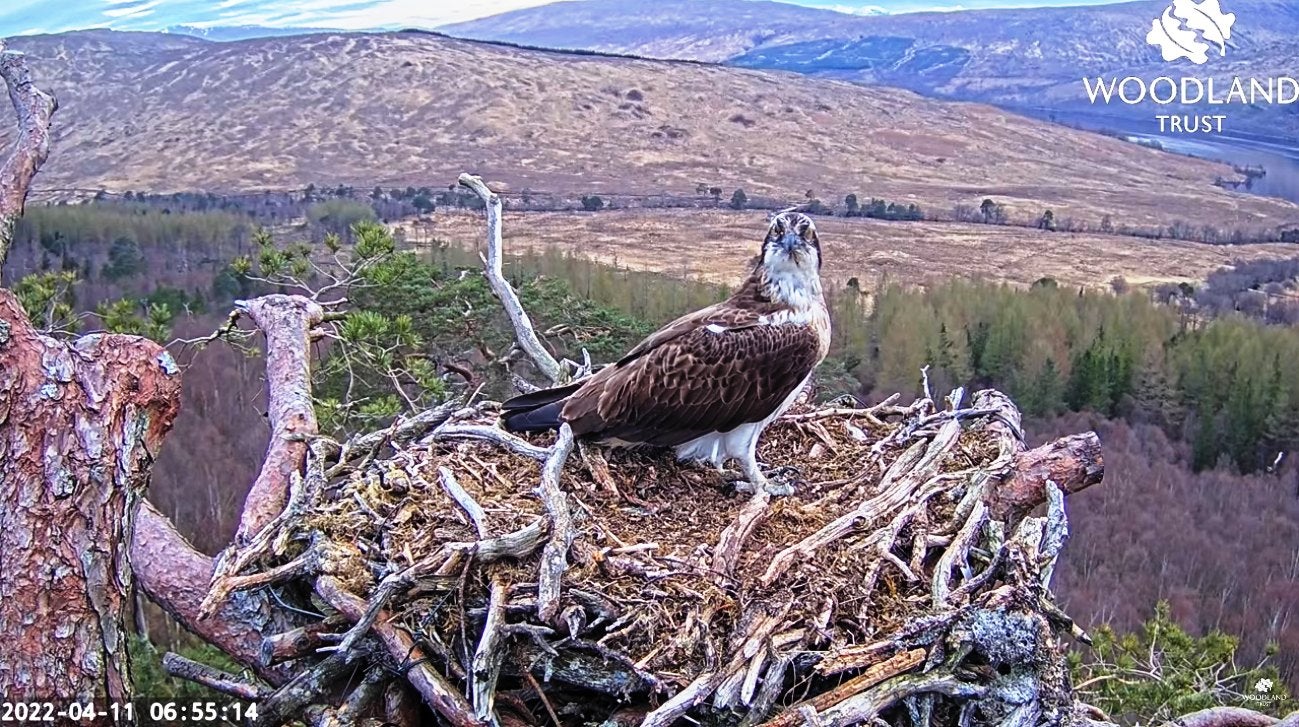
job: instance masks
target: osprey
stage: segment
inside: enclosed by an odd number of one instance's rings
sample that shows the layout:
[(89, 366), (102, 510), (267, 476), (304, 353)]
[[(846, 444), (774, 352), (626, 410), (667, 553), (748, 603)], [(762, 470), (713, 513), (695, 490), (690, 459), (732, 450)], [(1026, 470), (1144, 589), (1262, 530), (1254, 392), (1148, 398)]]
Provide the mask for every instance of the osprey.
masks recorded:
[(737, 459), (749, 484), (776, 494), (791, 494), (792, 487), (770, 483), (756, 460), (756, 445), (763, 430), (792, 404), (826, 354), (830, 343), (830, 323), (820, 280), (821, 253), (814, 224), (806, 214), (779, 213), (771, 220), (757, 265), (739, 290), (725, 301), (677, 319), (641, 342), (615, 363), (576, 383), (519, 396), (503, 403), (503, 424), (509, 431), (543, 431), (569, 423), (575, 436), (622, 446), (644, 445), (674, 447), (679, 459), (708, 461), (720, 469), (728, 460)]

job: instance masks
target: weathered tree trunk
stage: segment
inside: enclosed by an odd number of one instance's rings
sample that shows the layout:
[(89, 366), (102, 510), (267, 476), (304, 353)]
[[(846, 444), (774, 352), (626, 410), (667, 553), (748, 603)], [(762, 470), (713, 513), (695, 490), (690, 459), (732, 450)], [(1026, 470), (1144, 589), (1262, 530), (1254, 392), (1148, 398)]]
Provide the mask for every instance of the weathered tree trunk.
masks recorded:
[[(22, 55), (8, 52), (0, 52), (0, 75), (5, 81), (16, 114), (18, 137), (12, 152), (0, 167), (0, 268), (2, 268), (11, 240), (13, 227), (22, 212), (31, 181), (48, 156), (50, 123), (57, 106), (56, 99), (33, 85)], [(4, 42), (0, 41), (0, 51)]]
[[(14, 295), (0, 289), (0, 634), (6, 642), (0, 665), (0, 693), (8, 699), (87, 699), (101, 694), (118, 700), (131, 696), (131, 682), (124, 621), (131, 608), (132, 568), (129, 557), (133, 522), (155, 454), (178, 412), (180, 381), (175, 363), (157, 344), (136, 337), (95, 334), (67, 344), (36, 333)], [(1, 53), (0, 70), (17, 116), (18, 133), (14, 148), (0, 168), (0, 265), (5, 259), (14, 225), (23, 208), (32, 180), (49, 153), (49, 127), (57, 105), (53, 97), (33, 86), (22, 55)]]
[(179, 411), (180, 376), (172, 358), (158, 345), (135, 336), (89, 335), (69, 344), (36, 333), (12, 293), (0, 289), (0, 554), (0, 633), (6, 638), (6, 658), (0, 662), (0, 693), (11, 697), (87, 699), (101, 694), (120, 699), (130, 695), (130, 675), (125, 646), (125, 619), (131, 608), (132, 569), (128, 553), (134, 517), (147, 483), (154, 456)]

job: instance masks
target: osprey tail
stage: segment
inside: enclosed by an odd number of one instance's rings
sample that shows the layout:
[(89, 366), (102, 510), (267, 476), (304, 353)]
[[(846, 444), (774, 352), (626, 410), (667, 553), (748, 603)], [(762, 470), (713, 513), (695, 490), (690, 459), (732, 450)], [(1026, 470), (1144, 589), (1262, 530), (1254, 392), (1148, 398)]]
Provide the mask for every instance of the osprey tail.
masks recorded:
[(532, 432), (556, 429), (561, 425), (561, 413), (568, 396), (580, 388), (581, 382), (565, 386), (541, 390), (509, 399), (502, 404), (502, 422), (506, 430), (513, 432)]

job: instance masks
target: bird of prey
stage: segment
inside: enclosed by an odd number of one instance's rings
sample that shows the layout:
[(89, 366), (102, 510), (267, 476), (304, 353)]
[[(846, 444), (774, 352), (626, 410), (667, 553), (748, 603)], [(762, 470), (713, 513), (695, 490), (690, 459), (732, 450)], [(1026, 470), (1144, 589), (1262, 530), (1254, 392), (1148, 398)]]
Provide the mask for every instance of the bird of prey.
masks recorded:
[(517, 396), (503, 403), (503, 424), (509, 431), (544, 431), (568, 422), (575, 436), (620, 446), (650, 445), (674, 448), (679, 459), (708, 461), (721, 470), (729, 460), (737, 460), (748, 484), (775, 494), (791, 494), (792, 486), (776, 483), (765, 475), (756, 458), (757, 442), (764, 429), (792, 404), (826, 354), (830, 343), (830, 322), (820, 282), (821, 250), (813, 221), (802, 213), (782, 212), (771, 219), (758, 262), (742, 286), (729, 299), (677, 319), (642, 341), (615, 363), (576, 383)]

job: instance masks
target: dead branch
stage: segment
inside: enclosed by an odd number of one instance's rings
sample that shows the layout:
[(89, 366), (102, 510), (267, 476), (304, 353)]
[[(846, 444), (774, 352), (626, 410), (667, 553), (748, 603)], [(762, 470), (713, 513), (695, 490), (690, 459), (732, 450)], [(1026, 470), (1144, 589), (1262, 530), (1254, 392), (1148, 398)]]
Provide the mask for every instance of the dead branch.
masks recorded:
[(1008, 520), (1020, 516), (1046, 501), (1045, 482), (1052, 481), (1067, 494), (1072, 494), (1100, 482), (1103, 475), (1103, 458), (1100, 442), (1095, 433), (1089, 432), (1062, 438), (1038, 448), (1018, 453), (1006, 476), (985, 490), (984, 500), (993, 519)]
[[(429, 666), (422, 650), (409, 636), (390, 623), (388, 618), (380, 617), (372, 628), (400, 672), (404, 672), (411, 685), (421, 694), (426, 704), (456, 727), (486, 727), (475, 717), (473, 709), (458, 692)], [(359, 621), (364, 615), (367, 606), (361, 598), (350, 593), (334, 577), (326, 576), (316, 580), (316, 591), (326, 602), (349, 618)]]
[(301, 473), (307, 450), (303, 436), (317, 434), (317, 425), (311, 393), (310, 332), (323, 319), (324, 311), (319, 304), (303, 296), (270, 295), (247, 301), (236, 301), (236, 307), (250, 317), (266, 338), (266, 372), (268, 396), (268, 415), (271, 425), (271, 439), (262, 467), (245, 500), (235, 542), (237, 547), (248, 545), (262, 528), (284, 510), (287, 501), (291, 476)]
[(734, 520), (722, 533), (715, 548), (710, 569), (714, 578), (720, 582), (731, 578), (736, 562), (745, 543), (751, 534), (769, 515), (769, 508), (771, 501), (771, 494), (759, 489), (746, 503)]
[(1234, 707), (1212, 707), (1188, 714), (1166, 723), (1162, 727), (1273, 727), (1282, 721), (1246, 708)]
[(505, 616), (505, 603), (508, 588), (503, 580), (496, 578), (492, 582), (482, 636), (472, 661), (472, 695), (475, 714), (480, 721), (491, 722), (495, 720), (495, 709), (496, 687), (503, 657), (503, 624)]
[(295, 677), (259, 703), (257, 724), (278, 727), (300, 716), (309, 705), (328, 701), (330, 692), (343, 680), (351, 677), (367, 655), (366, 650), (359, 649), (346, 653), (334, 653), (305, 670), (298, 673)]
[(347, 625), (347, 620), (340, 615), (332, 615), (320, 622), (310, 624), (282, 633), (268, 635), (263, 638), (260, 655), (260, 663), (267, 667), (287, 661), (312, 655), (319, 649), (342, 638), (338, 631)]
[(439, 467), (439, 481), (447, 493), (464, 511), (474, 526), (480, 540), (488, 537), (486, 526), (486, 514), (477, 502), (459, 483), (449, 468)]
[(241, 677), (227, 673), (213, 667), (196, 662), (172, 652), (168, 652), (163, 655), (162, 662), (163, 669), (170, 675), (198, 683), (220, 692), (245, 700), (260, 700), (269, 693), (259, 685)]
[[(140, 586), (146, 595), (191, 631), (272, 683), (282, 682), (285, 674), (269, 668), (273, 664), (264, 664), (260, 661), (262, 628), (273, 629), (276, 622), (283, 622), (283, 617), (238, 599), (228, 604), (213, 619), (198, 619), (200, 604), (211, 580), (213, 560), (193, 548), (166, 518), (146, 501), (140, 505), (131, 552), (133, 570)], [(261, 618), (250, 618), (260, 612)]]
[(388, 673), (382, 667), (372, 666), (366, 673), (360, 683), (346, 697), (337, 711), (336, 718), (336, 725), (343, 726), (361, 724), (361, 719), (382, 694), (389, 678)]
[(554, 384), (564, 383), (569, 377), (563, 368), (542, 344), (528, 315), (521, 305), (517, 295), (503, 275), (502, 208), (500, 198), (492, 192), (481, 178), (465, 173), (459, 176), (459, 184), (471, 190), (485, 203), (487, 220), (487, 248), (485, 272), (490, 287), (503, 306), (513, 326), (518, 344), (538, 369)]
[(273, 684), (282, 684), (290, 675), (289, 669), (263, 659), (262, 633), (288, 632), (302, 625), (300, 615), (270, 606), (266, 592), (240, 594), (235, 591), (274, 583), (278, 577), (299, 577), (311, 570), (305, 560), (241, 580), (233, 580), (251, 561), (271, 550), (275, 522), (291, 518), (296, 508), (285, 506), (296, 489), (300, 506), (307, 497), (306, 484), (323, 485), (323, 472), (317, 471), (315, 480), (301, 476), (309, 445), (306, 437), (317, 432), (310, 385), (309, 332), (324, 314), (319, 305), (302, 297), (277, 295), (239, 303), (237, 308), (265, 332), (267, 349), (266, 363), (272, 435), (265, 462), (246, 499), (239, 531), (245, 535), (216, 562), (194, 550), (165, 517), (146, 503), (140, 509), (132, 550), (134, 570), (146, 594), (185, 626)]
[(906, 675), (894, 678), (858, 693), (821, 712), (819, 716), (821, 723), (827, 727), (846, 727), (853, 725), (869, 723), (885, 709), (908, 697), (921, 694), (938, 694), (972, 700), (981, 697), (987, 692), (987, 688), (977, 684), (961, 681), (952, 675), (939, 672), (932, 672), (928, 674)]
[(25, 55), (5, 50), (0, 44), (0, 75), (5, 81), (17, 121), (17, 138), (9, 155), (0, 167), (0, 270), (3, 268), (12, 239), (13, 229), (18, 219), (22, 214), (32, 181), (49, 154), (51, 122), (58, 105), (54, 96), (38, 88), (32, 83)]
[(478, 425), (455, 425), (447, 424), (437, 428), (421, 441), (428, 442), (443, 439), (471, 439), (488, 441), (498, 444), (526, 457), (542, 462), (546, 461), (550, 454), (550, 450), (533, 445), (519, 437), (497, 427)]
[(810, 707), (817, 714), (830, 708), (868, 688), (873, 687), (883, 681), (913, 669), (925, 660), (926, 654), (925, 649), (915, 649), (900, 653), (871, 667), (861, 674), (848, 680), (831, 690), (818, 695), (802, 703), (794, 705), (784, 712), (780, 716), (765, 723), (764, 727), (794, 727), (798, 723), (803, 707)]
[(563, 467), (573, 447), (574, 440), (571, 428), (565, 423), (560, 427), (559, 435), (543, 468), (537, 493), (544, 502), (551, 524), (550, 538), (542, 552), (538, 589), (537, 614), (542, 623), (550, 624), (558, 612), (563, 573), (567, 567), (567, 555), (575, 537), (567, 496), (560, 487), (559, 482)]

